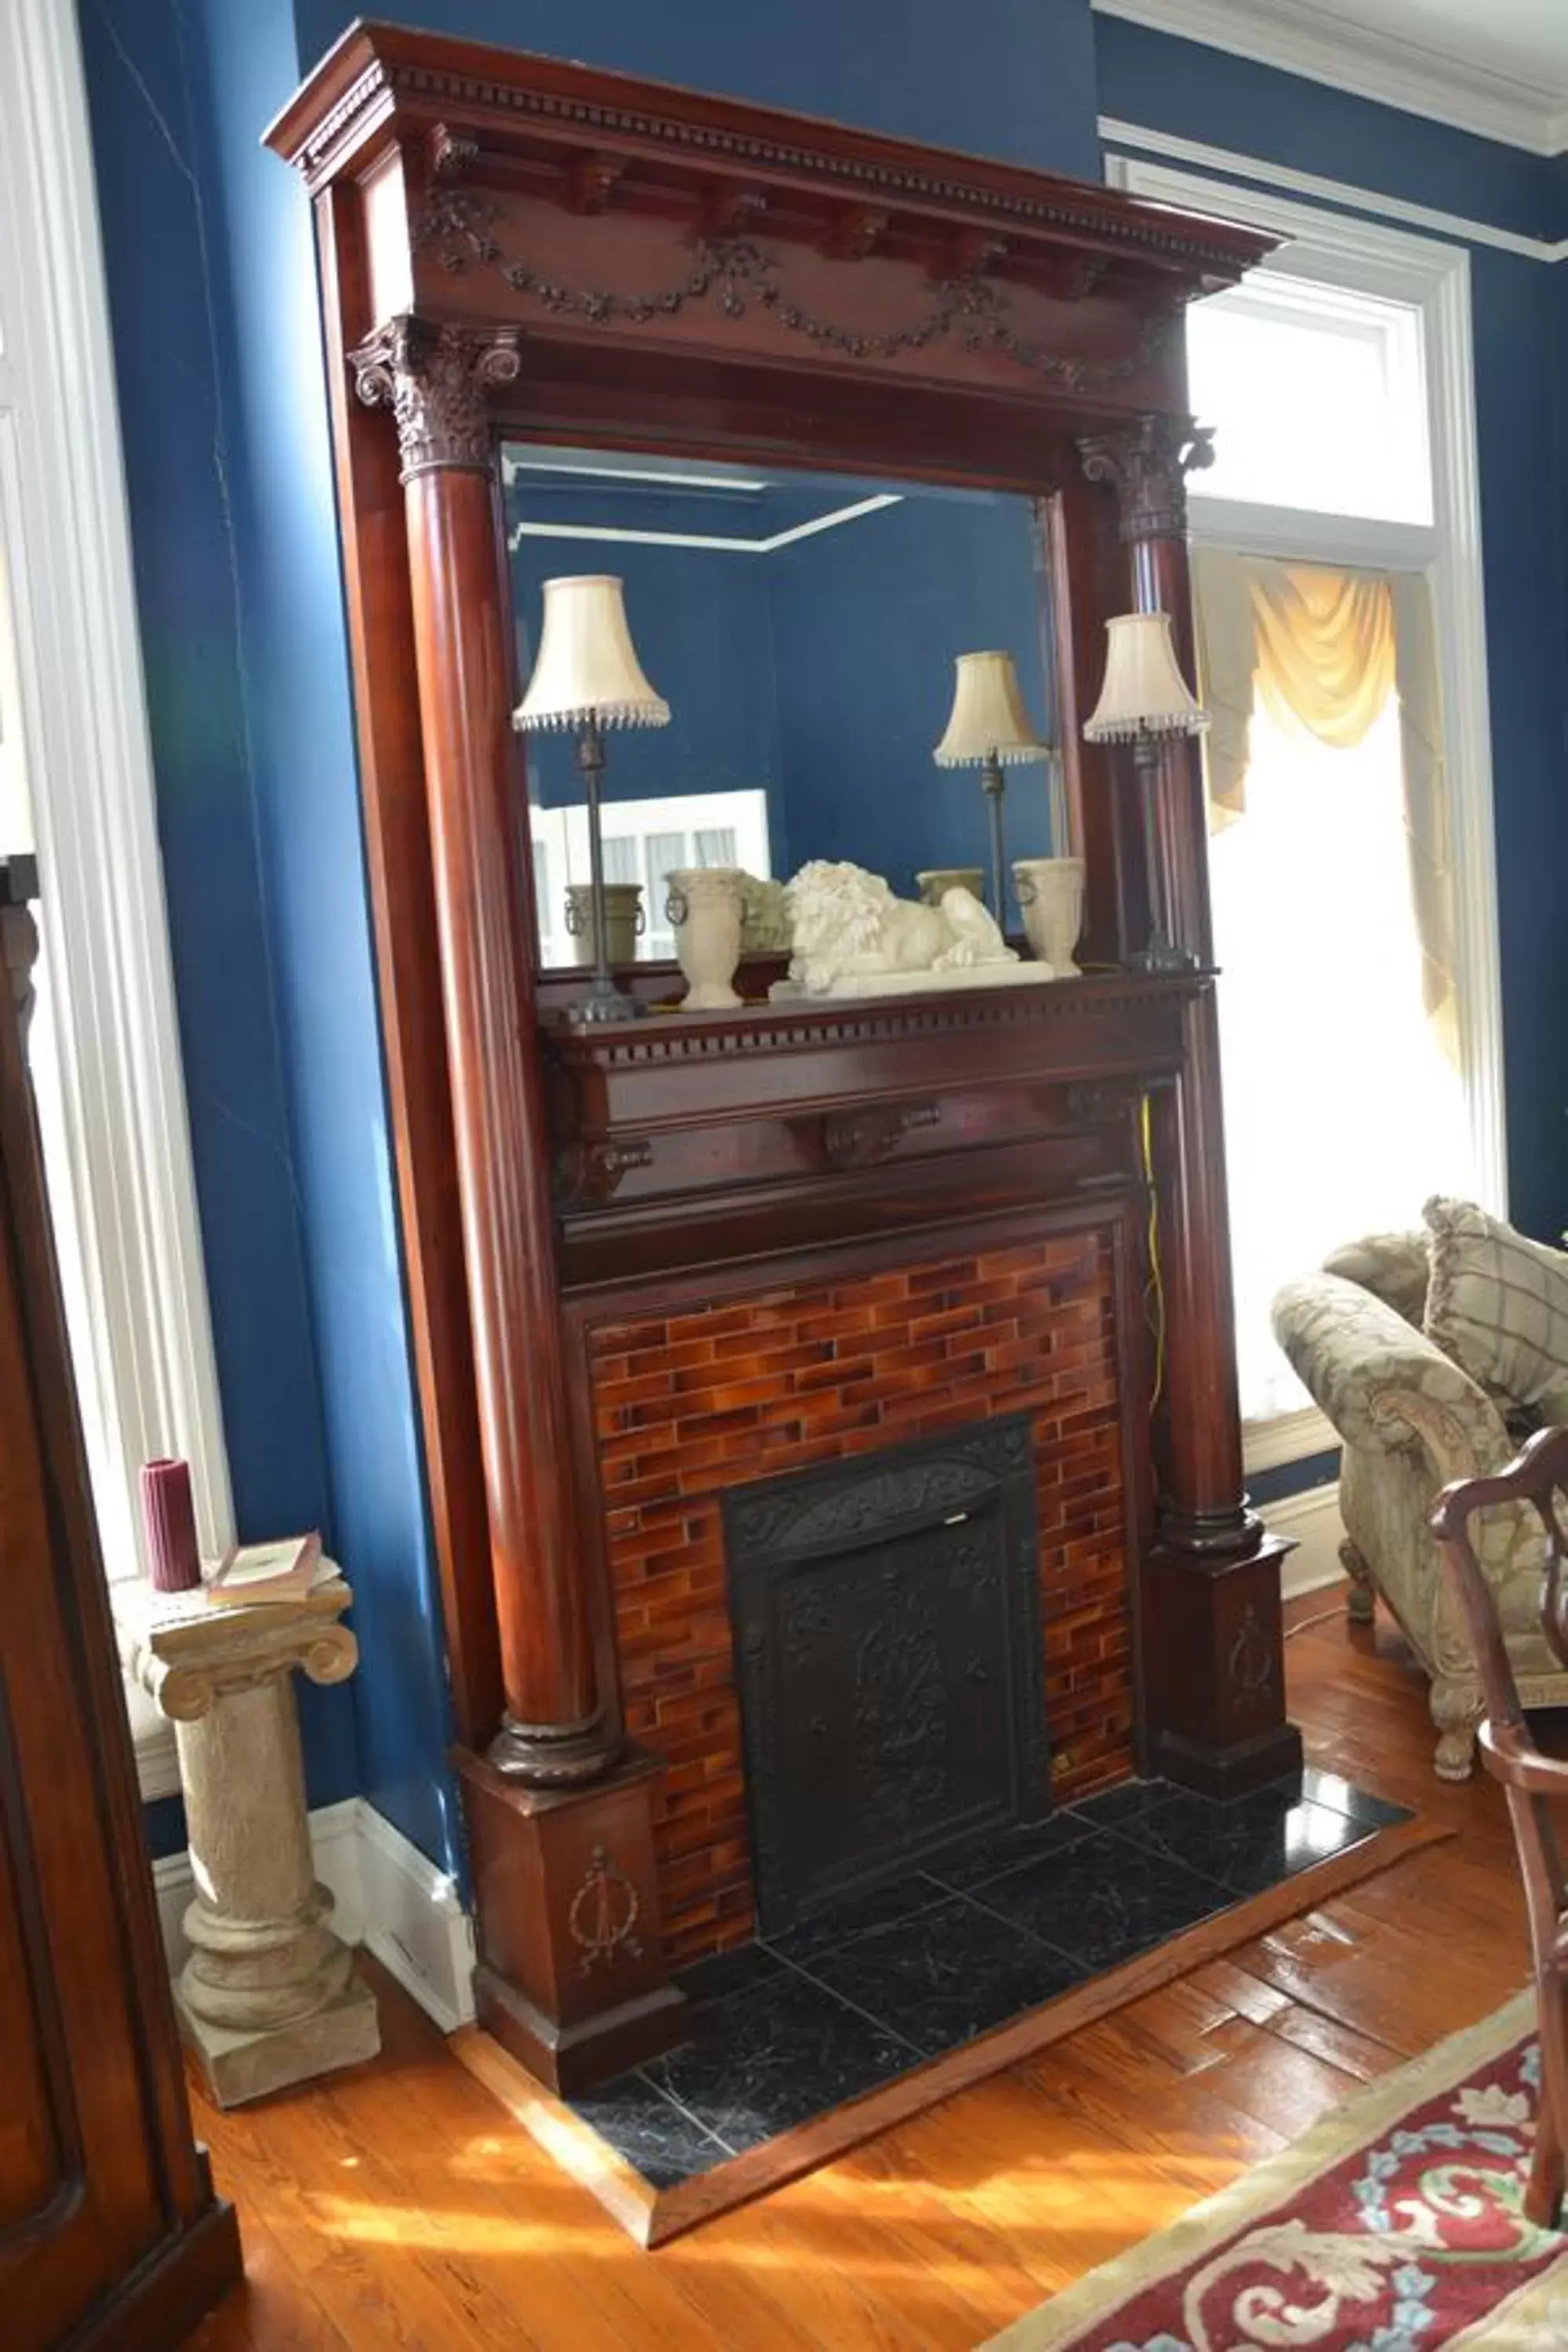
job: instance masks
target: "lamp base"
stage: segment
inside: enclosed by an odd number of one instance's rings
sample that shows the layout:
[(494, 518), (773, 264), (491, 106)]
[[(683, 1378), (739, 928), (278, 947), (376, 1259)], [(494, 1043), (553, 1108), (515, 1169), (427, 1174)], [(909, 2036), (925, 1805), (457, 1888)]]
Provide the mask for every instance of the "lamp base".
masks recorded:
[(575, 1022), (599, 1024), (618, 1023), (646, 1016), (648, 1008), (641, 1000), (612, 988), (608, 993), (595, 993), (574, 1003), (569, 1009), (569, 1018)]
[(1128, 968), (1133, 971), (1154, 974), (1190, 972), (1199, 969), (1199, 959), (1192, 950), (1175, 944), (1156, 930), (1144, 948), (1128, 957)]

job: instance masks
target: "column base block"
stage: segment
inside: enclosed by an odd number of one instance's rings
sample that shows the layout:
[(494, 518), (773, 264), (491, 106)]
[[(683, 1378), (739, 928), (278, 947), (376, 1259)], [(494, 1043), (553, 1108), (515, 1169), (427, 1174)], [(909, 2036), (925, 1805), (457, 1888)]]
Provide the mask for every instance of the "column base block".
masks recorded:
[(538, 1788), (498, 1770), (488, 1759), (461, 1749), (454, 1757), (463, 1783), (478, 1919), (477, 2007), (480, 2024), (547, 2086), (568, 2095), (584, 2090), (679, 2042), (687, 2029), (685, 1999), (670, 1985), (664, 1956), (653, 1833), (654, 1801), (665, 1767), (648, 1752), (627, 1748), (611, 1769), (591, 1783)]
[(1261, 1738), (1241, 1742), (1228, 1750), (1196, 1745), (1176, 1733), (1156, 1732), (1152, 1748), (1152, 1769), (1165, 1779), (1205, 1796), (1224, 1801), (1300, 1773), (1303, 1762), (1302, 1737), (1294, 1726), (1285, 1723)]
[(686, 1998), (668, 1983), (618, 2007), (567, 2026), (545, 2016), (514, 1987), (481, 1963), (473, 1979), (478, 2023), (544, 2084), (568, 2098), (665, 2052), (685, 2038), (689, 2026)]
[(194, 2012), (175, 1987), (175, 2005), (182, 2035), (195, 2058), (209, 2098), (225, 2110), (320, 2075), (374, 2058), (381, 2048), (376, 2000), (369, 1986), (354, 1976), (341, 1992), (314, 2014), (291, 2024), (250, 2032), (215, 2024)]
[(1202, 1793), (1221, 1799), (1239, 1795), (1301, 1769), (1300, 1734), (1286, 1720), (1280, 1565), (1293, 1545), (1266, 1531), (1246, 1552), (1228, 1556), (1184, 1551), (1169, 1543), (1156, 1543), (1146, 1560), (1142, 1580), (1143, 1654), (1146, 1684), (1146, 1750), (1149, 1768)]

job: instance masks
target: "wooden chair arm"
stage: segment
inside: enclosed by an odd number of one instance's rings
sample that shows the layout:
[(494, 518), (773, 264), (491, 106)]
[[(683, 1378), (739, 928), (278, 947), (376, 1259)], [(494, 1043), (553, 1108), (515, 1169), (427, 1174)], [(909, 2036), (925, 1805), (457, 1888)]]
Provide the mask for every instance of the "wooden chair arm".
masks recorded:
[(1542, 1755), (1533, 1745), (1523, 1726), (1483, 1721), (1479, 1729), (1479, 1742), (1486, 1769), (1503, 1785), (1532, 1796), (1568, 1797), (1568, 1762)]

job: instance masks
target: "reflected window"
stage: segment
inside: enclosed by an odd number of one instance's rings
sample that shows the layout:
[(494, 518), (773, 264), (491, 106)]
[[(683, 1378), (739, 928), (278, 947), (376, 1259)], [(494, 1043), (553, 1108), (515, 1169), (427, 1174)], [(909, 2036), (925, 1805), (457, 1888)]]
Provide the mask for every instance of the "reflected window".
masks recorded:
[[(603, 811), (604, 861), (606, 882), (642, 885), (645, 928), (638, 946), (642, 958), (673, 960), (676, 941), (666, 913), (668, 874), (678, 869), (736, 866), (763, 879), (773, 877), (766, 790), (754, 787), (738, 791), (610, 803)], [(578, 945), (566, 928), (566, 887), (590, 879), (588, 830), (585, 806), (531, 810), (535, 891), (542, 961), (546, 967), (575, 961)]]

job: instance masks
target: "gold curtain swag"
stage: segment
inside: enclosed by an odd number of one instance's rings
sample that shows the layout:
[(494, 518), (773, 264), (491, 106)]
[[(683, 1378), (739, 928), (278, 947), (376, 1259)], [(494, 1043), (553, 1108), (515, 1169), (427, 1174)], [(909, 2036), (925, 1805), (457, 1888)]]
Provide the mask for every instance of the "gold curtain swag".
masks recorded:
[(1423, 1001), (1444, 1053), (1457, 1066), (1460, 1053), (1455, 984), (1455, 920), (1438, 668), (1431, 594), (1426, 578), (1247, 557), (1203, 547), (1192, 558), (1200, 688), (1212, 722), (1205, 751), (1210, 830), (1216, 832), (1244, 816), (1253, 711), (1260, 701), (1278, 726), (1309, 734), (1331, 750), (1359, 746), (1396, 693), (1400, 710), (1404, 808), (1413, 907), (1423, 961)]

